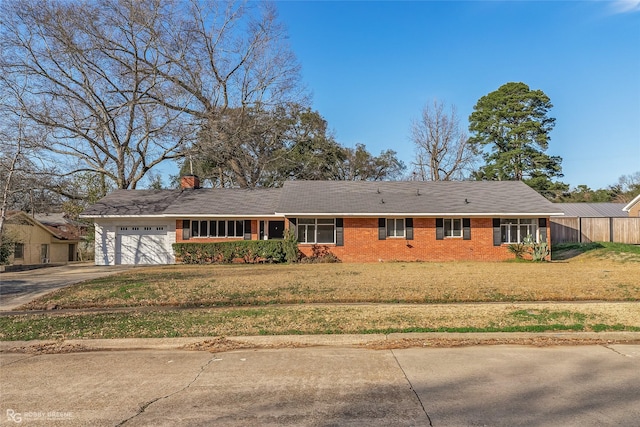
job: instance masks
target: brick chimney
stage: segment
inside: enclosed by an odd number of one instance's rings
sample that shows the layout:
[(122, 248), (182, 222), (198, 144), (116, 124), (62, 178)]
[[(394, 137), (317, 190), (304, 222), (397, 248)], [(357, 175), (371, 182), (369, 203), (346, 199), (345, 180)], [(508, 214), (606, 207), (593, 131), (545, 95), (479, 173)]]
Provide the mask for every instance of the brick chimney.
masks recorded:
[(181, 177), (181, 188), (184, 189), (196, 189), (200, 188), (200, 184), (199, 177), (195, 175), (185, 175)]

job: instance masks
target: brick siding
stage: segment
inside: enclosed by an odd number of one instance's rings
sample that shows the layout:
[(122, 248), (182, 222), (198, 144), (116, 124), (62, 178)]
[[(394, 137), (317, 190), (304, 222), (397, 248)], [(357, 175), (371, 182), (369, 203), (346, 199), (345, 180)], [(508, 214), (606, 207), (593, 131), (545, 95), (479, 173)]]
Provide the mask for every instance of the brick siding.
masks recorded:
[[(461, 238), (446, 238), (442, 240), (436, 240), (435, 218), (414, 218), (414, 239), (396, 238), (378, 239), (378, 218), (344, 218), (344, 246), (337, 246), (333, 244), (323, 245), (343, 262), (417, 261), (448, 261), (463, 260), (496, 261), (515, 258), (507, 249), (507, 243), (497, 247), (493, 245), (493, 227), (491, 218), (471, 218), (471, 240), (465, 240)], [(299, 249), (307, 256), (311, 255), (313, 246), (309, 244), (300, 244)], [(546, 233), (549, 235), (549, 226)]]
[[(436, 218), (413, 218), (414, 239), (394, 238), (378, 239), (378, 218), (344, 218), (344, 247), (333, 244), (319, 244), (318, 246), (326, 248), (344, 262), (419, 261), (452, 261), (461, 260), (498, 261), (515, 258), (507, 249), (508, 245), (494, 246), (492, 218), (471, 218), (471, 240), (465, 240), (461, 238), (446, 238), (442, 240), (436, 240)], [(243, 238), (190, 238), (188, 242), (212, 242), (238, 240)], [(176, 220), (176, 242), (185, 242), (182, 238), (182, 220)], [(299, 250), (307, 256), (311, 256), (314, 244), (299, 244)], [(258, 220), (251, 220), (252, 241), (258, 239)], [(546, 235), (550, 237), (550, 229), (548, 225)]]

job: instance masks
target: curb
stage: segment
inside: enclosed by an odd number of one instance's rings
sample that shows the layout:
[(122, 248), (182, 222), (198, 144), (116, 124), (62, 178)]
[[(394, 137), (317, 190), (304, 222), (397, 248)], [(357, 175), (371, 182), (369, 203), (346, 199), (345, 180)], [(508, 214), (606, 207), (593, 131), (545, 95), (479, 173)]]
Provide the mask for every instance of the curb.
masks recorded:
[[(574, 341), (578, 344), (640, 344), (640, 332), (600, 332), (524, 333), (497, 333), (404, 333), (360, 335), (290, 335), (268, 336), (244, 336), (224, 337), (224, 340), (231, 343), (242, 344), (249, 348), (298, 347), (322, 346), (327, 347), (350, 347), (406, 341), (425, 342), (427, 347), (430, 340), (442, 340), (465, 343), (469, 345), (509, 344), (518, 345), (531, 345), (531, 340), (546, 340), (553, 345), (553, 341), (558, 341), (558, 345), (567, 345)], [(60, 345), (60, 346), (77, 347), (79, 351), (116, 351), (151, 350), (182, 350), (186, 347), (222, 339), (219, 337), (182, 337), (178, 338), (85, 339), (65, 340), (0, 341), (0, 352), (20, 352), (29, 347)]]

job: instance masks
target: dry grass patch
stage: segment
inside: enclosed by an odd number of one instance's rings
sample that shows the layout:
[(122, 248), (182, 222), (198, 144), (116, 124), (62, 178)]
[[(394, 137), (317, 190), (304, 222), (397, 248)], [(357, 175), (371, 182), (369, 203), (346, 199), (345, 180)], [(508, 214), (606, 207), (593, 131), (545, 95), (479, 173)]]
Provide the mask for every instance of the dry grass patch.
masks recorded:
[(191, 266), (177, 265), (136, 269), (118, 275), (91, 281), (65, 288), (34, 301), (22, 308), (31, 309), (45, 309), (52, 304), (62, 308), (160, 306), (196, 307), (315, 303), (435, 303), (525, 301), (579, 301), (592, 300), (615, 301), (640, 301), (640, 263), (623, 263), (607, 259), (596, 259), (586, 254), (568, 261), (548, 263), (470, 262), (428, 263), (331, 264), (303, 265), (233, 265)]

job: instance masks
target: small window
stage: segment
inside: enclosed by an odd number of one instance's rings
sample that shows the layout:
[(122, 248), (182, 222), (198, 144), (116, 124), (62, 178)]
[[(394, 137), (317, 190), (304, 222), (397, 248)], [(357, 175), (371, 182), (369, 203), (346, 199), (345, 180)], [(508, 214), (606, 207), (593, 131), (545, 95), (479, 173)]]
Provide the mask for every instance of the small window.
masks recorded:
[(41, 244), (41, 261), (44, 265), (45, 264), (50, 262), (49, 251), (49, 244)]
[(444, 218), (443, 222), (444, 228), (444, 237), (462, 237), (462, 219), (458, 218)]
[(23, 259), (24, 257), (24, 244), (22, 243), (15, 243), (14, 252), (14, 259)]
[(387, 237), (405, 237), (405, 218), (388, 218), (386, 223)]

